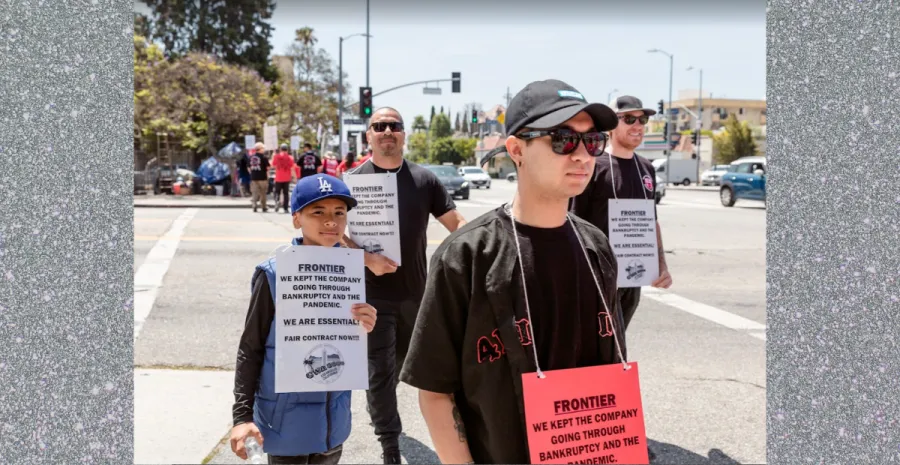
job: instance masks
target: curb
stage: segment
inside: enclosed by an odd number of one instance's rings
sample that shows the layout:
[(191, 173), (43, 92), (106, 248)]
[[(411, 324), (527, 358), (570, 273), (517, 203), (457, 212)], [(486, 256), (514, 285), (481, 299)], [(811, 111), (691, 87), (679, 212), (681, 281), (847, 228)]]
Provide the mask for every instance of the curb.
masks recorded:
[[(236, 204), (232, 205), (224, 204), (160, 204), (138, 203), (134, 203), (133, 208), (195, 208), (218, 209), (243, 209), (252, 210), (252, 206), (249, 204)], [(270, 204), (266, 207), (272, 209), (275, 208), (274, 204)]]

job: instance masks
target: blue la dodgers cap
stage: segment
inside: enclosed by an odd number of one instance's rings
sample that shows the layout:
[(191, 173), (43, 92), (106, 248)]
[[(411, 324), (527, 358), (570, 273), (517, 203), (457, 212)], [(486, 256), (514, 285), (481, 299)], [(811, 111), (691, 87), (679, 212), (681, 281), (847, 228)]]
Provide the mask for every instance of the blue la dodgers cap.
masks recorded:
[(312, 203), (328, 198), (336, 198), (344, 201), (347, 205), (348, 211), (357, 205), (357, 201), (353, 197), (347, 185), (342, 181), (336, 177), (325, 174), (315, 174), (317, 175), (303, 177), (297, 183), (293, 191), (291, 201), (291, 214), (296, 213)]

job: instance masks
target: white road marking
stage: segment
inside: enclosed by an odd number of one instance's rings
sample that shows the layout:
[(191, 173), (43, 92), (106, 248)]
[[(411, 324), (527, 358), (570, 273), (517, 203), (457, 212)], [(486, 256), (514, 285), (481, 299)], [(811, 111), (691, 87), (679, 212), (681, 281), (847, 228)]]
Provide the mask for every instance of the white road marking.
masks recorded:
[(177, 250), (180, 239), (187, 225), (200, 210), (196, 208), (189, 208), (174, 221), (171, 227), (157, 242), (145, 258), (144, 262), (134, 274), (134, 339), (137, 339), (142, 326), (148, 317), (151, 311), (165, 275)]
[(674, 201), (668, 200), (664, 197), (660, 204), (657, 206), (661, 207), (670, 206), (683, 207), (703, 209), (718, 210), (722, 210), (726, 208), (725, 206), (711, 204), (690, 202), (686, 202)]
[(676, 295), (667, 291), (650, 287), (642, 288), (642, 295), (654, 300), (731, 329), (745, 333), (752, 337), (766, 341), (766, 326), (751, 320), (717, 308)]

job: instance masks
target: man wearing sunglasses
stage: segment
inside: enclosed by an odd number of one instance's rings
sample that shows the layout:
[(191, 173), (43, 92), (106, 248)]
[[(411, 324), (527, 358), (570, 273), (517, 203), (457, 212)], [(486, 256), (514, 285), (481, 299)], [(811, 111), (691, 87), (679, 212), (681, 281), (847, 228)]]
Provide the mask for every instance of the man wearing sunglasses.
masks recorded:
[[(399, 382), (399, 373), (406, 356), (425, 286), (427, 230), (429, 219), (432, 215), (451, 232), (466, 223), (437, 176), (430, 171), (403, 158), (405, 138), (404, 124), (401, 115), (394, 108), (384, 107), (374, 111), (366, 135), (373, 155), (355, 168), (348, 171), (345, 176), (391, 172), (396, 173), (402, 267), (378, 253), (365, 253), (367, 302), (379, 310), (378, 326), (368, 335), (369, 375), (370, 386), (367, 392), (368, 411), (382, 446), (384, 463), (401, 463), (399, 441), (402, 425), (397, 406), (396, 388)], [(345, 235), (345, 243), (351, 247), (357, 246)]]
[[(657, 113), (654, 109), (644, 108), (640, 100), (632, 96), (622, 96), (616, 100), (616, 110), (619, 124), (612, 132), (608, 154), (598, 157), (594, 174), (590, 183), (582, 194), (573, 199), (573, 212), (595, 225), (608, 235), (609, 200), (614, 199), (655, 199), (656, 179), (655, 170), (649, 160), (636, 154), (634, 150), (641, 145), (649, 117)], [(640, 287), (621, 287), (618, 293), (627, 329), (640, 301)], [(656, 224), (659, 270), (659, 278), (652, 283), (653, 288), (670, 288), (672, 281), (665, 259), (660, 226), (658, 220)]]
[(530, 83), (511, 100), (506, 117), (507, 139), (504, 146), (488, 153), (479, 164), (504, 151), (514, 163), (519, 177), (514, 201), (479, 217), (445, 239), (432, 258), (425, 292), (401, 380), (419, 389), (419, 403), (441, 463), (530, 463), (524, 414), (522, 373), (535, 373), (538, 364), (543, 371), (611, 364), (620, 361), (617, 345), (625, 352), (624, 323), (615, 301), (617, 265), (608, 241), (598, 228), (567, 212), (568, 200), (584, 191), (592, 173), (596, 157), (603, 153), (607, 132), (619, 123), (613, 110), (603, 104), (590, 103), (575, 89), (558, 79)]

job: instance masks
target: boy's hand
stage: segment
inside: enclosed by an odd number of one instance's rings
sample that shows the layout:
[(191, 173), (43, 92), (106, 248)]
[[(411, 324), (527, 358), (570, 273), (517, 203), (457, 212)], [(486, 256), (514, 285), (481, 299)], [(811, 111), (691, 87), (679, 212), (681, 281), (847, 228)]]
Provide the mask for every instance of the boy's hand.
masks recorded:
[(372, 331), (376, 322), (377, 316), (377, 309), (366, 303), (357, 303), (352, 305), (351, 310), (354, 319), (360, 322), (368, 334)]
[(258, 428), (254, 422), (250, 421), (233, 427), (230, 437), (230, 442), (232, 450), (237, 456), (243, 460), (248, 460), (247, 453), (244, 442), (248, 436), (253, 435), (261, 447), (263, 443), (263, 438)]
[(394, 261), (383, 255), (374, 253), (364, 252), (365, 261), (365, 265), (371, 272), (377, 276), (380, 276), (389, 273), (394, 273), (397, 269), (397, 265)]

